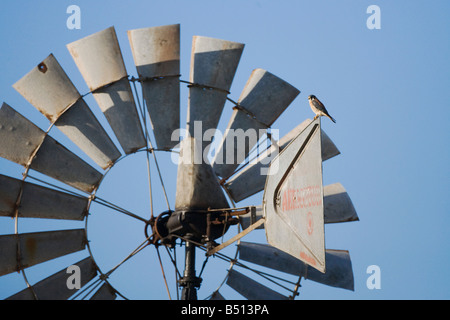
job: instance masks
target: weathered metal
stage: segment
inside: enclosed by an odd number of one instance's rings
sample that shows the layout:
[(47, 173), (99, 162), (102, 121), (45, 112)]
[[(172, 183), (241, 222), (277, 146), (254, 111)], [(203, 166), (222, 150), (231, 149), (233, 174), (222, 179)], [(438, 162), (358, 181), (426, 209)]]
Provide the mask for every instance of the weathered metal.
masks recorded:
[[(221, 144), (216, 154), (213, 166), (215, 172), (222, 177), (229, 177), (239, 165), (247, 156), (253, 147), (266, 131), (292, 102), (300, 92), (300, 91), (285, 81), (265, 70), (261, 69), (255, 69), (250, 76), (241, 94), (227, 127)], [(238, 141), (242, 139), (242, 144), (235, 141), (236, 137)], [(228, 150), (228, 146), (232, 146), (232, 150)]]
[[(0, 174), (0, 216), (7, 216), (14, 217), (16, 208), (18, 211), (18, 217), (29, 218), (63, 219), (70, 220), (76, 220), (80, 221), (84, 219), (87, 214), (87, 210), (89, 199), (84, 197), (75, 196), (62, 192), (6, 176)], [(17, 199), (21, 204), (16, 205)]]
[(232, 269), (229, 273), (226, 284), (232, 288), (237, 292), (249, 300), (286, 300), (288, 298), (273, 290), (246, 276), (239, 272)]
[[(59, 115), (63, 113), (65, 109), (82, 97), (52, 53), (50, 55), (14, 84), (13, 86), (29, 103), (35, 107), (53, 123), (58, 119)], [(45, 65), (45, 71), (42, 69)]]
[(24, 269), (71, 253), (83, 250), (87, 242), (85, 229), (68, 230), (18, 234), (0, 235), (0, 255), (2, 258), (0, 261), (0, 276), (16, 271)]
[[(209, 143), (203, 139), (206, 130), (216, 128), (226, 100), (227, 94), (232, 82), (244, 45), (239, 43), (204, 37), (194, 37), (193, 41), (190, 76), (190, 80), (194, 85), (190, 85), (187, 122), (187, 135), (181, 143), (180, 162), (178, 166), (176, 200), (176, 208), (194, 208), (198, 209), (217, 208), (228, 208), (228, 203), (215, 174), (207, 160), (205, 146)], [(200, 124), (200, 128), (195, 128), (195, 123)]]
[[(13, 85), (13, 86), (21, 95), (44, 115), (83, 151), (101, 167), (105, 169), (120, 157), (120, 153), (97, 119), (87, 105), (55, 57), (51, 54), (43, 61)], [(45, 73), (43, 68), (45, 65)]]
[(300, 260), (278, 249), (269, 245), (257, 243), (253, 243), (241, 241), (239, 245), (239, 259), (265, 267), (297, 276), (301, 276), (306, 279), (326, 285), (350, 290), (354, 290), (354, 282), (352, 266), (348, 251), (342, 250), (333, 250), (327, 249), (325, 255), (327, 269), (325, 273), (318, 272), (317, 270), (307, 265)]
[(103, 175), (48, 135), (43, 131), (8, 105), (5, 102), (0, 110), (0, 156), (14, 162), (42, 173), (85, 192), (90, 193), (97, 187)]
[(143, 92), (143, 96), (147, 106), (157, 146), (160, 149), (171, 149), (177, 145), (180, 141), (171, 138), (174, 131), (180, 127), (180, 85), (179, 81), (180, 67), (180, 24), (138, 29), (128, 31), (128, 36), (139, 78), (141, 82)]
[[(36, 299), (41, 300), (66, 300), (77, 292), (77, 289), (68, 288), (67, 282), (68, 278), (72, 275), (67, 272), (69, 266), (60, 271), (17, 293), (6, 299), (7, 300), (32, 300)], [(80, 268), (80, 286), (82, 287), (95, 277), (97, 274), (97, 269), (95, 263), (91, 257), (88, 257), (74, 264)]]
[(87, 193), (93, 192), (95, 188), (97, 188), (102, 178), (102, 174), (96, 170), (73, 153), (49, 136), (47, 136), (32, 162), (30, 168), (40, 172), (46, 175)]
[(46, 134), (39, 128), (12, 108), (4, 102), (0, 110), (0, 156), (23, 166), (27, 166), (32, 155), (39, 146), (45, 137)]
[[(263, 190), (266, 182), (267, 176), (266, 174), (271, 161), (278, 153), (281, 150), (289, 144), (293, 138), (297, 136), (302, 131), (312, 122), (308, 118), (280, 139), (277, 146), (273, 146), (263, 152), (260, 156), (230, 178), (224, 186), (228, 191), (233, 200), (236, 202), (243, 200)], [(322, 148), (322, 160), (324, 161), (338, 155), (340, 152), (323, 130), (321, 130)]]
[(258, 220), (247, 228), (239, 233), (228, 240), (213, 248), (207, 251), (206, 256), (210, 256), (213, 255), (228, 246), (237, 241), (262, 225), (263, 225), (264, 221), (265, 221), (264, 218)]
[(67, 46), (76, 64), (98, 104), (108, 121), (124, 151), (127, 155), (141, 148), (147, 145), (143, 133), (131, 88), (120, 48), (114, 28), (115, 27), (111, 27), (69, 44)]
[[(194, 84), (190, 86), (188, 103), (187, 130), (190, 135), (194, 137), (194, 121), (200, 121), (202, 125), (200, 132), (202, 138), (206, 130), (212, 129), (216, 129), (230, 88), (245, 44), (211, 38), (198, 36), (194, 36), (193, 39), (190, 72), (190, 82)], [(204, 145), (208, 144), (207, 140)], [(202, 150), (206, 149), (202, 146)]]
[(83, 99), (80, 99), (65, 112), (60, 117), (54, 125), (67, 136), (83, 151), (102, 168), (106, 169), (112, 166), (117, 159), (121, 156), (121, 154), (99, 122)]
[(269, 244), (300, 259), (320, 271), (325, 272), (324, 214), (323, 201), (321, 142), (320, 117), (314, 121), (293, 140), (270, 164), (263, 200), (264, 215), (266, 220), (265, 226), (266, 236)]
[[(262, 206), (256, 206), (254, 212), (250, 212), (246, 214), (239, 217), (241, 227), (245, 230), (246, 229), (255, 223), (262, 218), (263, 218), (263, 214), (264, 215)], [(263, 224), (259, 226), (255, 229), (264, 229), (264, 225)]]
[(324, 209), (325, 215), (324, 217), (325, 223), (334, 223), (354, 221), (358, 221), (359, 219), (355, 209), (351, 200), (348, 194), (343, 186), (339, 183), (335, 183), (330, 185), (324, 186)]
[[(35, 107), (78, 146), (82, 150), (101, 167), (105, 169), (120, 157), (120, 153), (97, 119), (87, 105), (76, 88), (54, 56), (51, 53), (47, 58), (18, 81), (13, 86), (26, 100)], [(45, 73), (43, 68), (45, 65)]]
[(197, 141), (193, 138), (186, 138), (182, 141), (177, 176), (176, 199), (175, 208), (180, 209), (187, 209), (228, 208), (229, 205), (217, 178), (210, 165), (201, 159), (197, 162), (195, 158), (199, 147)]

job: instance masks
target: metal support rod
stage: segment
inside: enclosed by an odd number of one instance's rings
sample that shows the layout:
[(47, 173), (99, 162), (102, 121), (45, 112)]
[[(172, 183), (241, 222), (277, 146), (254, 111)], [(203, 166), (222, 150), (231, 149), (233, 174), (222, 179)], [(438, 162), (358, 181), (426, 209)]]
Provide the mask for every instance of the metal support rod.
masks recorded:
[(190, 242), (191, 241), (186, 241), (185, 248), (185, 268), (183, 278), (180, 279), (180, 284), (183, 288), (181, 298), (183, 300), (197, 300), (197, 290), (200, 286), (202, 279), (196, 276), (195, 263), (196, 245)]

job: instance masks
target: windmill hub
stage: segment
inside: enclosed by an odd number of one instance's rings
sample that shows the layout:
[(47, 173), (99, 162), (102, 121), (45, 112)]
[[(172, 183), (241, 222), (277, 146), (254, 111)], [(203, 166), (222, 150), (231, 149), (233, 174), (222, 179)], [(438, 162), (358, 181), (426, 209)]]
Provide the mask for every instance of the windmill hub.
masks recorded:
[(206, 210), (178, 210), (174, 211), (165, 211), (152, 221), (147, 222), (145, 231), (147, 239), (149, 234), (148, 229), (150, 225), (156, 236), (149, 240), (154, 244), (159, 242), (170, 247), (174, 246), (176, 238), (189, 238), (190, 240), (203, 243), (213, 241), (221, 236), (228, 231), (230, 225), (238, 224), (238, 220), (223, 212), (210, 212)]

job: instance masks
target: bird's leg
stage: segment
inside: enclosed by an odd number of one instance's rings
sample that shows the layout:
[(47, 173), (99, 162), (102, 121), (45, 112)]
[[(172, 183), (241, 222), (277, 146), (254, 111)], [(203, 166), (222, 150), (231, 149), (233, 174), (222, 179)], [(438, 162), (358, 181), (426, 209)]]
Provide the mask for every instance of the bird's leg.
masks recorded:
[(315, 115), (314, 119), (312, 120), (316, 120), (319, 116), (320, 115)]

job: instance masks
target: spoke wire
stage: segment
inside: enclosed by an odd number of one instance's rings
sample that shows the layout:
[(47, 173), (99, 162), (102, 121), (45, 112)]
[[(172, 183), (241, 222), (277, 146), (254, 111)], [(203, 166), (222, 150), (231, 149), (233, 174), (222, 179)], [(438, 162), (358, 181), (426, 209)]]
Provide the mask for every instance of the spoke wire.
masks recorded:
[(158, 246), (155, 246), (157, 253), (159, 262), (161, 269), (165, 284), (166, 289), (168, 294), (169, 300), (172, 300), (170, 292), (167, 281), (165, 274), (165, 273), (161, 258)]
[(102, 281), (107, 282), (106, 279), (115, 271), (127, 261), (145, 248), (149, 245), (148, 241), (153, 235), (153, 234), (150, 236), (135, 249), (125, 258), (114, 267), (107, 272), (100, 275), (99, 278), (86, 287), (80, 290), (77, 294), (72, 297), (72, 300), (76, 298), (85, 292), (91, 287), (94, 286), (94, 288), (92, 289), (83, 296), (82, 300), (84, 299), (101, 284)]
[[(147, 119), (145, 109), (146, 103), (144, 99), (142, 105), (141, 105), (139, 97), (135, 83), (137, 81), (142, 81), (133, 77), (129, 80), (132, 82), (135, 94), (136, 95), (139, 108), (138, 109), (143, 120), (147, 145), (147, 162), (149, 173), (150, 178), (150, 172), (149, 157), (148, 152), (152, 153), (155, 163), (158, 174), (165, 198), (166, 203), (169, 211), (170, 209), (171, 211), (166, 189), (162, 176), (157, 159), (156, 155), (154, 151), (157, 150), (153, 146), (148, 130), (147, 123)], [(150, 187), (150, 194), (151, 192), (151, 185)], [(149, 197), (152, 197), (151, 193)], [(166, 151), (168, 150), (163, 150)]]
[[(146, 223), (147, 223), (147, 220), (119, 206), (97, 196), (93, 196), (95, 197), (92, 197), (92, 201), (121, 213), (125, 214), (134, 218), (142, 221)], [(43, 180), (30, 175), (28, 175), (28, 177), (39, 182), (43, 183), (47, 185), (65, 192), (73, 196), (80, 198), (86, 199), (86, 197), (76, 193), (72, 191)]]
[[(143, 107), (141, 104), (138, 92), (136, 86), (135, 81), (131, 81), (133, 85), (134, 91), (134, 93), (136, 97), (139, 112), (142, 118), (147, 149), (148, 150), (152, 150), (150, 149), (149, 148), (149, 139), (150, 141), (147, 125), (147, 119), (145, 111)], [(149, 154), (148, 156), (149, 151), (146, 152), (147, 170), (148, 175), (149, 191), (149, 200), (151, 215), (151, 219), (154, 219), (153, 204), (152, 190), (151, 175), (151, 170), (150, 165)]]

